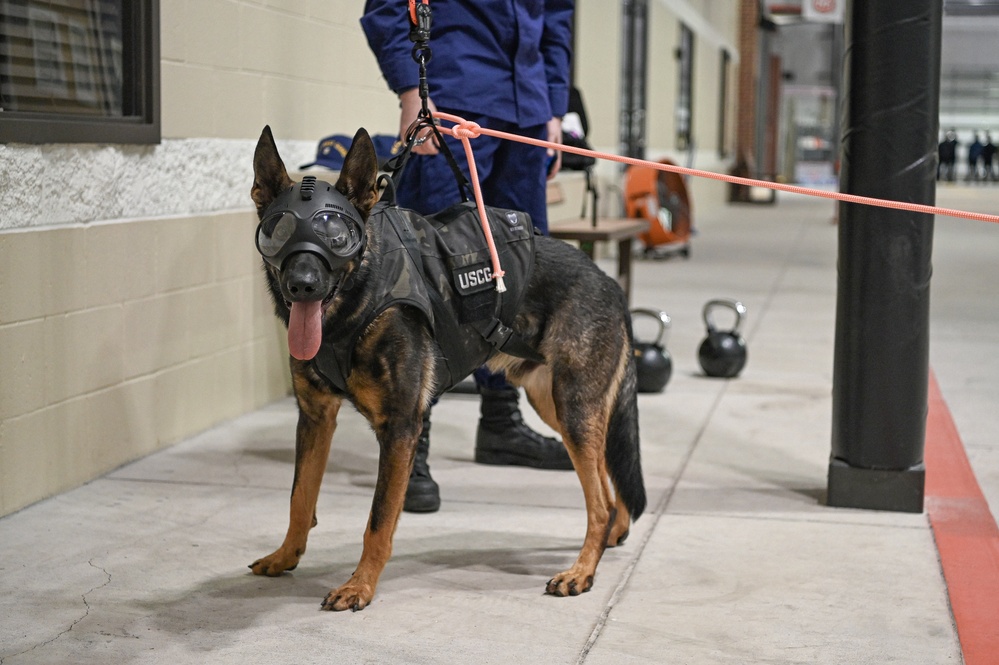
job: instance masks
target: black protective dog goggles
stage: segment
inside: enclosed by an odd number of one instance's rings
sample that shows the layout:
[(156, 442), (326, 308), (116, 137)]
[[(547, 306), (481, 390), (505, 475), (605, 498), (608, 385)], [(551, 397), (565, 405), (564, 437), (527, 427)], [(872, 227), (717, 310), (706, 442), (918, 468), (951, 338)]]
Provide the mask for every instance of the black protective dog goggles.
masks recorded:
[(315, 176), (308, 176), (281, 194), (266, 208), (256, 234), (256, 246), (265, 261), (280, 269), (287, 257), (298, 252), (311, 252), (321, 257), (332, 272), (340, 269), (359, 254), (364, 242), (364, 227), (354, 206), (328, 182), (316, 180)]

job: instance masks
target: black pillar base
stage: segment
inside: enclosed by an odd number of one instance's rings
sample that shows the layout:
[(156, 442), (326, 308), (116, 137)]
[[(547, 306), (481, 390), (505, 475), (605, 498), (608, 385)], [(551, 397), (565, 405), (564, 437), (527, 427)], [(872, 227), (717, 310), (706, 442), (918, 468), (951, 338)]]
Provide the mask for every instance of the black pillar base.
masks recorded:
[(900, 512), (922, 513), (923, 509), (925, 480), (925, 466), (921, 464), (902, 470), (881, 470), (852, 467), (842, 460), (832, 459), (829, 463), (827, 505), (834, 507), (854, 508)]

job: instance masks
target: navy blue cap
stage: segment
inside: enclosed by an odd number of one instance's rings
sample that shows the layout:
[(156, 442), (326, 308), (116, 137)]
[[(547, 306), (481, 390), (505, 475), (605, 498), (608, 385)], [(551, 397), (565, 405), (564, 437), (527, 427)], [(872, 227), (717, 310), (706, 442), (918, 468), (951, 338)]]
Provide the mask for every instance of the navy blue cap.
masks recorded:
[(383, 163), (401, 152), (405, 144), (395, 136), (382, 134), (371, 137), (379, 163)]
[(298, 168), (303, 169), (320, 166), (335, 170), (340, 170), (343, 166), (345, 157), (352, 143), (352, 137), (345, 135), (332, 135), (321, 140), (318, 145), (316, 158), (313, 162), (302, 165)]
[[(301, 165), (299, 169), (305, 169), (317, 166), (321, 166), (333, 170), (338, 170), (342, 169), (346, 155), (352, 143), (352, 138), (346, 135), (330, 135), (319, 142), (315, 161)], [(373, 136), (372, 140), (379, 163), (383, 163), (400, 153), (405, 144), (394, 136), (381, 134)]]

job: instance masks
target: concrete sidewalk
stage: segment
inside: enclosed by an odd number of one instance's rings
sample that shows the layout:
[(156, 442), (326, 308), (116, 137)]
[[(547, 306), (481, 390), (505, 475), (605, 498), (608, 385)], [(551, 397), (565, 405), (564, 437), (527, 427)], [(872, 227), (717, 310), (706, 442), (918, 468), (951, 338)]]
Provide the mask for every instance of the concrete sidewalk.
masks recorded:
[[(359, 613), (332, 614), (318, 611), (326, 591), (348, 579), (358, 559), (376, 472), (377, 445), (365, 421), (351, 409), (343, 409), (308, 551), (298, 569), (277, 579), (255, 578), (245, 566), (279, 545), (285, 531), (294, 457), (295, 405), (286, 399), (0, 520), (0, 663), (492, 663), (895, 663), (936, 665), (963, 661), (927, 516), (835, 509), (824, 505), (830, 434), (837, 233), (832, 202), (781, 194), (777, 206), (716, 207), (699, 211), (691, 260), (638, 261), (633, 305), (666, 310), (672, 317), (673, 377), (664, 394), (640, 396), (643, 463), (650, 504), (624, 546), (606, 551), (592, 592), (571, 599), (544, 596), (545, 581), (573, 562), (586, 527), (581, 492), (574, 473), (475, 465), (471, 460), (478, 405), (476, 397), (449, 395), (435, 408), (430, 465), (442, 489), (443, 507), (435, 514), (402, 516), (393, 553), (372, 606)], [(999, 503), (999, 413), (999, 325), (994, 285), (999, 282), (999, 227), (939, 217), (936, 238), (931, 361), (994, 514)], [(746, 303), (749, 363), (741, 377), (731, 381), (702, 378), (696, 360), (704, 301), (724, 295)], [(941, 204), (995, 211), (999, 195), (987, 188), (941, 189)]]

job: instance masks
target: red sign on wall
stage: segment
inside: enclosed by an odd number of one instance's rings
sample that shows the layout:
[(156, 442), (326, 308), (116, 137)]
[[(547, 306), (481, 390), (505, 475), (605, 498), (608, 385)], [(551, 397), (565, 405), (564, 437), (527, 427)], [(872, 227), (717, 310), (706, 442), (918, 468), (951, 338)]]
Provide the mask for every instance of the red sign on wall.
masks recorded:
[(808, 21), (824, 22), (831, 23), (843, 23), (844, 15), (845, 0), (802, 0), (802, 18)]

